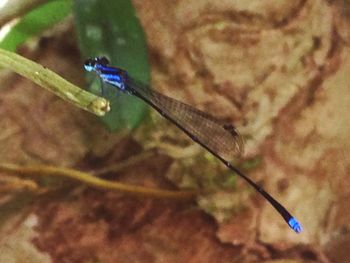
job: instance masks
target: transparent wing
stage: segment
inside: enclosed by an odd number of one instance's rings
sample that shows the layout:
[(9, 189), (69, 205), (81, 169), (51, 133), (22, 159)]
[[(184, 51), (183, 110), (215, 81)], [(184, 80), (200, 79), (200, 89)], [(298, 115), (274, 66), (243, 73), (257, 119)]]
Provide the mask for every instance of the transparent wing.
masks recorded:
[(130, 78), (128, 78), (127, 88), (130, 93), (137, 96), (150, 105), (166, 118), (172, 122), (189, 135), (193, 139), (212, 152), (226, 160), (232, 160), (235, 156), (240, 155), (244, 149), (243, 137), (241, 136), (233, 125), (223, 123), (214, 117), (194, 108), (189, 105), (169, 97), (151, 89), (145, 85)]

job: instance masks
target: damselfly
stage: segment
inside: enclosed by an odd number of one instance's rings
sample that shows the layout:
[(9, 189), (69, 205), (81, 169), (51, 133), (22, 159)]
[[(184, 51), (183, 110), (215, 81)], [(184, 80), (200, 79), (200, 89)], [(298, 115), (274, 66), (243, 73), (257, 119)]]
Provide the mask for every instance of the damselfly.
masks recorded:
[(100, 77), (102, 81), (113, 86), (122, 92), (138, 97), (152, 107), (186, 134), (193, 140), (210, 152), (226, 166), (240, 176), (259, 192), (278, 212), (288, 224), (297, 234), (303, 230), (300, 224), (282, 205), (263, 189), (230, 163), (232, 156), (243, 151), (243, 140), (233, 125), (223, 123), (214, 117), (177, 100), (164, 95), (133, 79), (126, 71), (116, 67), (111, 67), (107, 58), (103, 57), (96, 57), (86, 61), (84, 65), (85, 69), (90, 72), (94, 72)]

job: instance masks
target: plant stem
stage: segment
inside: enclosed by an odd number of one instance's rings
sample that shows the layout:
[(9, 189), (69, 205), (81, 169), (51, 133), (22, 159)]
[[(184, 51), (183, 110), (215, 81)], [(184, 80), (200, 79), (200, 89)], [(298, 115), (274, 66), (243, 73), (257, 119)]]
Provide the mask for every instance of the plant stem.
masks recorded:
[(31, 176), (62, 176), (70, 178), (84, 183), (95, 188), (98, 188), (108, 190), (113, 190), (135, 195), (146, 197), (161, 198), (166, 198), (182, 200), (190, 200), (195, 198), (195, 191), (173, 191), (150, 188), (139, 186), (125, 184), (102, 179), (91, 175), (87, 173), (71, 169), (52, 166), (44, 165), (39, 165), (21, 166), (13, 164), (0, 163), (0, 171), (13, 174)]
[(8, 68), (25, 77), (31, 80), (42, 87), (52, 92), (61, 98), (85, 110), (95, 114), (95, 115), (102, 116), (110, 110), (109, 103), (106, 99), (99, 97), (80, 88), (72, 84), (50, 70), (42, 66), (15, 53), (0, 49), (0, 67)]

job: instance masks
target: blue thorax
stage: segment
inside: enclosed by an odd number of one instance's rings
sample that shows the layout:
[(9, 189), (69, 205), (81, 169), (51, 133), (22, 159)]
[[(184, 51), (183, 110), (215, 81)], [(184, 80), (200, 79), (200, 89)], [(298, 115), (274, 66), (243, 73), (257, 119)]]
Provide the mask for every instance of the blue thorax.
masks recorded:
[(98, 64), (96, 64), (94, 70), (101, 78), (104, 82), (108, 83), (116, 87), (120, 90), (125, 92), (126, 86), (125, 88), (127, 78), (127, 74), (125, 71), (118, 68), (106, 66)]

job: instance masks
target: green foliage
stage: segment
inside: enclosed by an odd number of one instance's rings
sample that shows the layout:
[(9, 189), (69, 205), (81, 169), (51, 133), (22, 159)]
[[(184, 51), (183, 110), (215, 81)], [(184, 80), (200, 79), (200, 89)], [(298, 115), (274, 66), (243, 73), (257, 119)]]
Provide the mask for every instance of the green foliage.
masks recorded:
[(31, 11), (21, 18), (19, 22), (14, 26), (10, 30), (6, 35), (0, 42), (0, 48), (5, 49), (9, 51), (15, 51), (18, 46), (26, 41), (30, 38), (35, 36), (59, 22), (63, 19), (70, 13), (71, 9), (71, 0), (54, 0), (42, 5)]
[[(144, 33), (137, 18), (131, 2), (127, 0), (106, 0), (102, 1), (88, 0), (75, 0), (73, 9), (75, 17), (79, 43), (83, 56), (86, 58), (98, 56), (104, 56), (108, 57), (112, 65), (120, 67), (128, 71), (130, 75), (144, 83), (149, 83), (150, 77), (150, 69), (147, 54), (147, 48)], [(107, 93), (105, 95), (111, 103), (111, 111), (102, 118), (105, 123), (110, 130), (132, 129), (138, 126), (145, 114), (146, 107), (144, 103), (129, 95), (112, 93)], [(95, 92), (100, 89), (100, 82), (96, 77), (91, 83), (90, 90)]]

